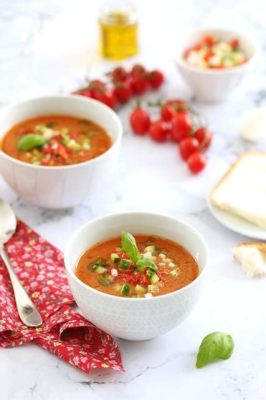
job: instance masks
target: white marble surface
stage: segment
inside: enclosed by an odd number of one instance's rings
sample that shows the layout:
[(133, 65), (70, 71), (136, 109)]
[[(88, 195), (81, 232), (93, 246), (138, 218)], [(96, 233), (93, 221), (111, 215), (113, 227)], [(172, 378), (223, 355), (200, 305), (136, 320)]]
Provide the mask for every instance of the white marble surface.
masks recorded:
[[(163, 399), (248, 400), (264, 400), (266, 396), (266, 359), (265, 280), (248, 280), (233, 260), (231, 254), (232, 246), (246, 238), (229, 231), (214, 220), (207, 209), (206, 197), (211, 187), (235, 157), (244, 150), (255, 148), (265, 149), (265, 142), (254, 146), (244, 143), (239, 137), (239, 128), (244, 112), (258, 105), (266, 105), (266, 54), (262, 51), (262, 57), (256, 71), (246, 79), (240, 91), (227, 103), (217, 106), (210, 106), (194, 103), (206, 116), (215, 135), (206, 170), (197, 177), (190, 175), (185, 166), (179, 159), (174, 145), (158, 145), (146, 139), (135, 137), (129, 132), (127, 122), (128, 106), (121, 113), (125, 128), (125, 135), (116, 175), (105, 190), (74, 209), (56, 212), (33, 207), (16, 196), (0, 178), (0, 195), (10, 201), (17, 214), (46, 238), (62, 249), (73, 231), (83, 223), (92, 218), (106, 213), (127, 210), (150, 210), (166, 213), (193, 224), (206, 238), (210, 247), (210, 258), (205, 291), (196, 309), (184, 323), (168, 334), (151, 341), (141, 343), (119, 342), (126, 372), (120, 373), (101, 371), (87, 375), (75, 369), (34, 345), (11, 349), (5, 349), (0, 351), (0, 400), (108, 399), (113, 400), (119, 396), (125, 400), (146, 399), (159, 400)], [(109, 67), (108, 63), (101, 63), (95, 52), (96, 32), (95, 20), (98, 6), (95, 2), (82, 0), (16, 1), (12, 3), (0, 0), (0, 10), (17, 13), (24, 12), (40, 23), (41, 29), (37, 37), (36, 70), (27, 86), (28, 92), (35, 93), (66, 92), (82, 81), (87, 71), (92, 75)], [(218, 2), (189, 0), (185, 2), (138, 0), (141, 23), (141, 40), (142, 50), (139, 57), (151, 66), (164, 68), (169, 82), (158, 96), (170, 96), (190, 98), (190, 93), (178, 76), (172, 61), (175, 43), (178, 39), (178, 32), (204, 24), (237, 26), (251, 33), (264, 45), (264, 20), (263, 1), (233, 1), (225, 0)], [(229, 361), (216, 363), (201, 370), (194, 369), (195, 357), (201, 339), (208, 333), (216, 330), (226, 331), (233, 335), (235, 342), (235, 352)]]

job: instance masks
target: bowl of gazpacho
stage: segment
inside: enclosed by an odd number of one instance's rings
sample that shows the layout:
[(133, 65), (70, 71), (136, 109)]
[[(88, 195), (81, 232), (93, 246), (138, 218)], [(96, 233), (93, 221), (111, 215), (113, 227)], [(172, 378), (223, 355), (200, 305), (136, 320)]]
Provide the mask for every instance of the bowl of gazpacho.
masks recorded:
[(63, 208), (75, 206), (86, 197), (93, 194), (99, 184), (104, 184), (104, 180), (110, 175), (117, 157), (122, 134), (122, 127), (118, 116), (109, 108), (98, 101), (80, 96), (51, 96), (30, 99), (11, 106), (2, 112), (0, 123), (0, 171), (8, 184), (22, 197), (37, 205), (49, 208)]
[(94, 324), (111, 334), (118, 337), (130, 340), (146, 340), (167, 332), (175, 327), (187, 317), (197, 303), (202, 286), (202, 282), (207, 262), (207, 245), (201, 234), (189, 225), (169, 216), (140, 212), (130, 212), (126, 213), (109, 215), (89, 222), (79, 229), (71, 238), (66, 246), (65, 257), (65, 265), (73, 295), (83, 315)]

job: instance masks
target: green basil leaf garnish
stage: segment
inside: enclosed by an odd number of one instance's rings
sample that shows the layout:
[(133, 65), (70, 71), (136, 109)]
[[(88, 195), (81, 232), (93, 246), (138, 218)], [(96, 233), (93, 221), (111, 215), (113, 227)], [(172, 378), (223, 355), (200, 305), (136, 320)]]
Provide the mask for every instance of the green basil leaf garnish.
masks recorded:
[(154, 261), (150, 259), (141, 258), (137, 261), (136, 266), (138, 271), (143, 271), (148, 267), (155, 272), (158, 269), (157, 266)]
[(232, 337), (228, 334), (220, 332), (213, 332), (205, 337), (202, 341), (197, 355), (196, 367), (201, 368), (214, 361), (220, 359), (225, 360), (229, 358), (232, 354), (234, 347), (234, 342)]
[(28, 151), (33, 149), (34, 148), (43, 146), (47, 141), (43, 136), (35, 134), (30, 134), (22, 136), (18, 143), (18, 149), (24, 151)]
[(121, 246), (122, 248), (127, 254), (132, 261), (136, 263), (139, 259), (140, 257), (140, 253), (135, 240), (134, 236), (127, 232), (121, 232)]

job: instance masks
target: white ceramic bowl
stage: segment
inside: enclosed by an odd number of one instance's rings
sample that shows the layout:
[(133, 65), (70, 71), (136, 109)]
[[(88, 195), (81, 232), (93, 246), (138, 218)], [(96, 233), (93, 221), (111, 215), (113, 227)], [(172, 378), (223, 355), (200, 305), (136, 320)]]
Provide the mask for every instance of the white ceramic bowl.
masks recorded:
[(106, 129), (111, 138), (113, 143), (110, 149), (98, 157), (83, 163), (66, 166), (49, 167), (32, 165), (22, 162), (11, 157), (0, 150), (0, 171), (7, 183), (21, 196), (27, 200), (42, 207), (60, 209), (74, 206), (82, 201), (84, 198), (93, 194), (97, 185), (110, 174), (117, 158), (122, 135), (122, 125), (117, 115), (108, 107), (97, 101), (79, 96), (68, 95), (70, 96), (56, 96), (42, 97), (30, 99), (11, 106), (1, 113), (0, 124), (0, 139), (11, 127), (20, 122), (27, 119), (43, 115), (68, 115), (86, 119), (90, 119)]
[[(181, 74), (194, 93), (194, 94), (199, 101), (212, 103), (225, 101), (239, 85), (243, 79), (244, 76), (257, 57), (258, 53), (258, 45), (254, 40), (242, 33), (233, 30), (223, 29), (209, 29), (205, 29), (197, 30), (179, 39), (179, 46), (175, 60), (178, 68)], [(239, 66), (230, 68), (216, 70), (212, 69), (202, 69), (189, 65), (183, 58), (184, 51), (201, 41), (206, 34), (210, 34), (216, 36), (220, 39), (227, 41), (235, 38), (239, 39), (241, 47), (247, 58), (247, 62)]]
[[(155, 214), (136, 212), (110, 215), (87, 223), (74, 234), (66, 246), (65, 255), (65, 264), (72, 293), (83, 315), (97, 326), (117, 337), (130, 340), (146, 340), (167, 332), (175, 327), (186, 318), (197, 303), (202, 286), (202, 281), (207, 261), (207, 244), (200, 234), (191, 226), (171, 217)], [(74, 272), (79, 259), (84, 252), (95, 244), (120, 235), (123, 230), (136, 234), (150, 234), (164, 237), (172, 240), (184, 246), (194, 257), (197, 261), (200, 269), (200, 274), (193, 282), (181, 289), (171, 293), (151, 298), (127, 298), (109, 295), (96, 290), (88, 286), (78, 279)]]

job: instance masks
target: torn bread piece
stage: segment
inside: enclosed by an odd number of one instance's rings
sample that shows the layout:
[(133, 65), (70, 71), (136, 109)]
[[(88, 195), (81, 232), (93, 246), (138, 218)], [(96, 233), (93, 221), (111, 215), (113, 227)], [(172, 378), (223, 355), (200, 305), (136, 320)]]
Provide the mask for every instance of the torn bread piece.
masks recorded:
[(210, 194), (210, 201), (213, 206), (249, 221), (249, 222), (266, 230), (266, 152), (249, 152), (243, 154), (230, 168), (224, 176), (220, 180), (213, 189)]
[(233, 248), (233, 255), (236, 260), (240, 263), (244, 271), (249, 278), (256, 277), (260, 277), (266, 274), (266, 242), (247, 242), (245, 243), (241, 243)]

